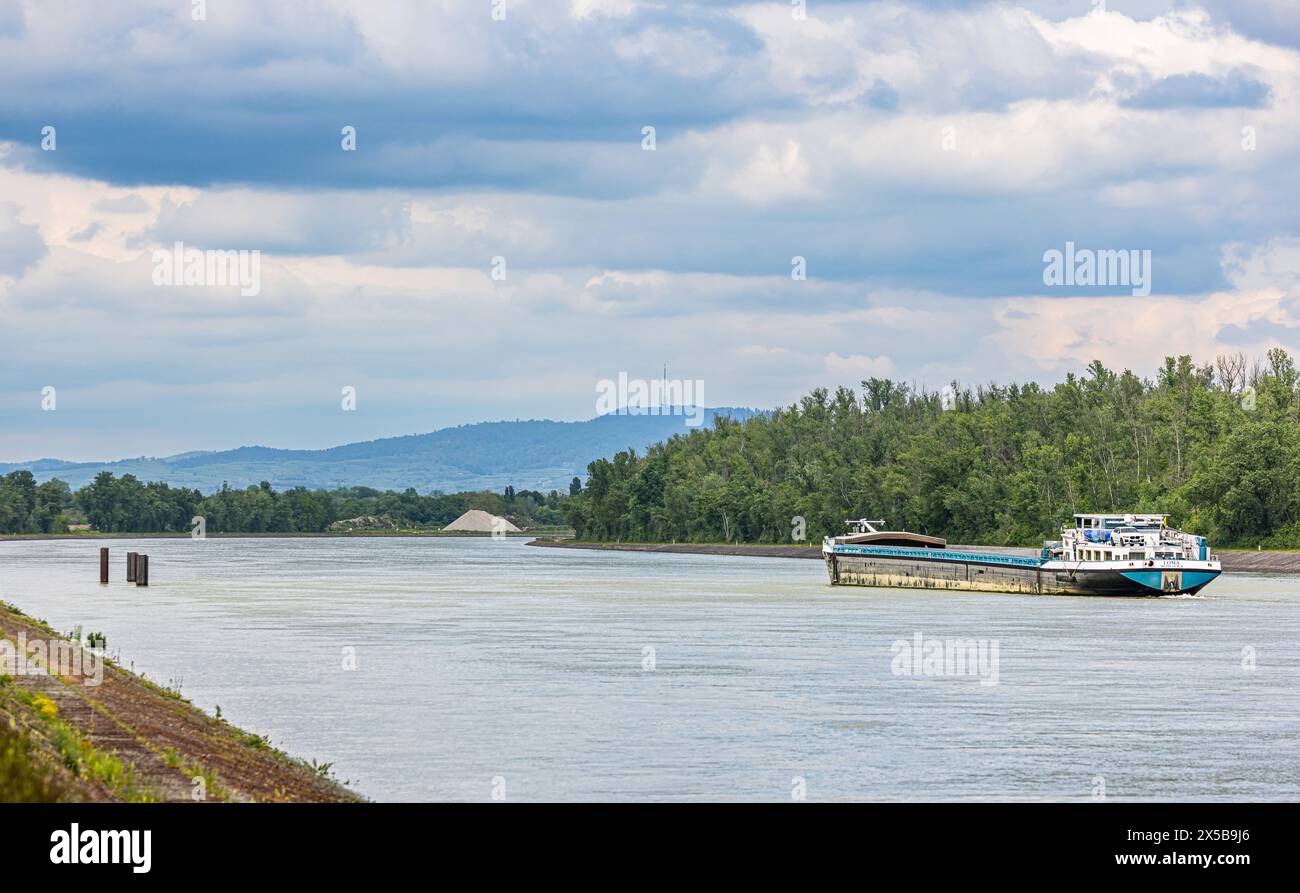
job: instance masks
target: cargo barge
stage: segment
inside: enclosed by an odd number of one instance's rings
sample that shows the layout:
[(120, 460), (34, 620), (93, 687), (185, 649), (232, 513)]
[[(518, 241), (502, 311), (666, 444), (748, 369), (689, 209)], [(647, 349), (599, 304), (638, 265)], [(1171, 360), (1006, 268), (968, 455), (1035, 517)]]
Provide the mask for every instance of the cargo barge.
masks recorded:
[(1221, 574), (1219, 557), (1210, 553), (1205, 538), (1168, 527), (1166, 514), (1076, 514), (1059, 541), (1047, 541), (1037, 557), (968, 550), (950, 550), (942, 538), (902, 531), (876, 530), (884, 521), (850, 520), (850, 534), (824, 538), (822, 552), (832, 585), (1105, 596), (1150, 596), (1195, 594)]

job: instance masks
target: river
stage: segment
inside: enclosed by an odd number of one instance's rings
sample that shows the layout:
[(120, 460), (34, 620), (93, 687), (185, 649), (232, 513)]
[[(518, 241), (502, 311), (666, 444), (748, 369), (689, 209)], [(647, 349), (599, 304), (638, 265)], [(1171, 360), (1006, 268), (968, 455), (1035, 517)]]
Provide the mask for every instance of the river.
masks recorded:
[[(796, 559), (539, 549), (518, 538), (220, 539), (0, 542), (0, 596), (61, 630), (101, 631), (120, 663), (163, 684), (179, 684), (185, 697), (297, 755), (333, 763), (337, 777), (374, 800), (906, 800), (1298, 800), (1300, 791), (1300, 581), (1292, 577), (1228, 575), (1191, 598), (1123, 599), (831, 588), (821, 562)], [(907, 660), (917, 644), (980, 648), (974, 662)], [(142, 589), (123, 582), (126, 550), (149, 553), (151, 585)], [(98, 584), (98, 546), (111, 546), (113, 583)]]

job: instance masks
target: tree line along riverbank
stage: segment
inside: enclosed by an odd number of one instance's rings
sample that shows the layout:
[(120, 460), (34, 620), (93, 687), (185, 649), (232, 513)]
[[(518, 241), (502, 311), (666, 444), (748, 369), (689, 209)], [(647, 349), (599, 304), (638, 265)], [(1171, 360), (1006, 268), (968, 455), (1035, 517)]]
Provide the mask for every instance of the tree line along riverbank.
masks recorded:
[(1166, 358), (1153, 380), (1109, 369), (1098, 361), (1046, 389), (1035, 383), (965, 387), (955, 383), (937, 393), (885, 379), (867, 378), (859, 389), (815, 390), (793, 405), (739, 422), (724, 419), (638, 453), (628, 450), (590, 464), (586, 485), (563, 505), (579, 541), (782, 543), (844, 533), (846, 518), (885, 518), (890, 529), (909, 530), (965, 543), (1028, 547), (1059, 536), (1062, 523), (1079, 512), (1162, 512), (1178, 528), (1209, 537), (1213, 549), (1300, 549), (1300, 375), (1290, 354), (1276, 348), (1256, 362), (1236, 354), (1198, 365), (1188, 356)]
[[(443, 538), (504, 536), (514, 538), (545, 537), (569, 538), (573, 533), (565, 528), (553, 531), (543, 528), (494, 534), (490, 532), (405, 529), (389, 530), (342, 530), (250, 533), (242, 532), (208, 532), (205, 537), (215, 539), (298, 539), (345, 538)], [(193, 532), (131, 532), (109, 533), (97, 531), (77, 531), (66, 533), (36, 534), (0, 534), (0, 542), (26, 542), (56, 540), (77, 540), (94, 541), (131, 539), (160, 540), (193, 538)]]
[(407, 533), (435, 531), (473, 508), (507, 519), (519, 527), (551, 529), (565, 526), (561, 506), (563, 494), (507, 487), (500, 493), (488, 491), (421, 495), (412, 487), (402, 491), (382, 491), (367, 487), (341, 487), (334, 490), (311, 490), (300, 486), (278, 491), (267, 482), (241, 489), (225, 486), (210, 494), (161, 482), (143, 482), (128, 474), (118, 477), (106, 470), (75, 493), (57, 477), (38, 484), (30, 471), (19, 470), (0, 476), (0, 535), (58, 534), (87, 525), (102, 534), (190, 533), (196, 517), (202, 517), (206, 533), (326, 533), (336, 522), (365, 517), (378, 517)]

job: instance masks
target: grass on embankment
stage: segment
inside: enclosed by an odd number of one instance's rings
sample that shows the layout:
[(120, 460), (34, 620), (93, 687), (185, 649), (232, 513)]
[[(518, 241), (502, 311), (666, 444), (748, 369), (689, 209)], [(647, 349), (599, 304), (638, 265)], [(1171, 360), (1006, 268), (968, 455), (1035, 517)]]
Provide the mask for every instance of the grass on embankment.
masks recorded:
[[(80, 677), (42, 674), (0, 675), (0, 801), (116, 802), (191, 801), (336, 802), (360, 799), (334, 779), (329, 765), (292, 759), (260, 736), (253, 735), (195, 708), (174, 689), (164, 688), (105, 660), (99, 685), (85, 684), (94, 674), (87, 670)], [(22, 632), (28, 642), (70, 642), (43, 623), (0, 601), (0, 636), (15, 646)]]
[(99, 748), (76, 727), (60, 719), (57, 704), (50, 698), (17, 686), (12, 676), (0, 676), (0, 802), (112, 801), (147, 802), (155, 799), (137, 785), (133, 766), (127, 766), (116, 756)]

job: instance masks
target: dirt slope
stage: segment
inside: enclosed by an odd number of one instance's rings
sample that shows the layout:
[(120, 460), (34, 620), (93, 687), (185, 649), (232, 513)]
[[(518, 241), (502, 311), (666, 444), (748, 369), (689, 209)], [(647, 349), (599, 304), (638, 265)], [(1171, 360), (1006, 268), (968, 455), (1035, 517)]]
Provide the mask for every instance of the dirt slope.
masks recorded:
[[(0, 787), (0, 793), (10, 799), (195, 801), (200, 791), (203, 802), (238, 801), (348, 801), (360, 799), (328, 776), (278, 751), (262, 739), (203, 713), (182, 698), (107, 662), (100, 685), (87, 685), (88, 670), (82, 677), (26, 674), (0, 677), (0, 764), (9, 765), (15, 778), (25, 772), (31, 784)], [(15, 644), (23, 632), (28, 643), (67, 641), (43, 624), (0, 602), (0, 635)]]

